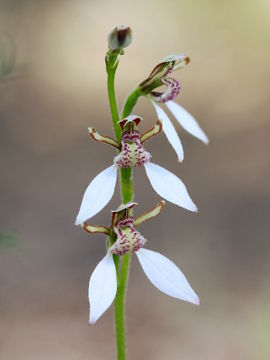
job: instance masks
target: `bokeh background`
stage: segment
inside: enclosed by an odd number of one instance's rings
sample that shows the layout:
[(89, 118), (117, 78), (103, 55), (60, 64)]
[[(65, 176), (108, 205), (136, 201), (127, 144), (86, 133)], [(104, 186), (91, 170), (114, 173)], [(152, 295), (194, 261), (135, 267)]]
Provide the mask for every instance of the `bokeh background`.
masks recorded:
[[(162, 134), (146, 145), (154, 161), (171, 170), (183, 179), (199, 209), (199, 214), (191, 214), (168, 203), (161, 217), (145, 224), (140, 228), (148, 242), (148, 247), (163, 253), (180, 266), (201, 298), (200, 308), (170, 298), (160, 293), (149, 283), (135, 259), (132, 264), (128, 295), (128, 345), (129, 359), (242, 360), (266, 360), (270, 358), (270, 295), (269, 282), (270, 268), (269, 253), (270, 193), (269, 184), (270, 168), (269, 77), (270, 63), (270, 4), (268, 0), (145, 1), (103, 0), (52, 1), (0, 0), (0, 35), (13, 39), (16, 52), (16, 63), (12, 72), (0, 80), (1, 211), (0, 224), (1, 236), (13, 245), (0, 247), (0, 358), (4, 360), (115, 359), (112, 308), (107, 312), (95, 326), (88, 328), (88, 307), (87, 290), (90, 273), (104, 254), (104, 237), (89, 236), (73, 225), (85, 187), (96, 174), (112, 163), (111, 148), (92, 142), (86, 132), (89, 125), (112, 136), (106, 89), (104, 61), (107, 34), (116, 24), (128, 24), (134, 29), (134, 41), (121, 61), (116, 82), (119, 106), (131, 90), (146, 77), (156, 63), (168, 54), (185, 52), (191, 56), (192, 62), (176, 74), (182, 85), (181, 94), (177, 100), (195, 116), (210, 138), (210, 146), (204, 145), (177, 127), (185, 148), (185, 161), (180, 167), (173, 151)], [(137, 214), (146, 210), (160, 199), (150, 187), (143, 170), (135, 172)], [(148, 128), (157, 120), (154, 110), (145, 99), (140, 99), (135, 112), (144, 117), (143, 129)], [(108, 207), (92, 220), (98, 224), (108, 224), (110, 220), (109, 210), (119, 205), (119, 190)]]

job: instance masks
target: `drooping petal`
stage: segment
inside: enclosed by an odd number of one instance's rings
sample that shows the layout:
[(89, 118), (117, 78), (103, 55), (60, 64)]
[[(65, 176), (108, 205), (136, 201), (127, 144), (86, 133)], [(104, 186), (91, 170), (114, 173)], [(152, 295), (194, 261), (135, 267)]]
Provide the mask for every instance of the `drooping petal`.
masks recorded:
[(162, 123), (162, 128), (170, 144), (171, 144), (175, 151), (177, 155), (180, 162), (182, 162), (184, 158), (184, 154), (182, 145), (179, 137), (172, 123), (167, 115), (161, 107), (159, 106), (154, 102), (152, 102), (154, 107), (155, 107), (156, 112), (159, 119)]
[(194, 117), (190, 114), (182, 107), (178, 104), (173, 101), (168, 101), (166, 104), (168, 108), (172, 113), (176, 119), (179, 123), (184, 129), (195, 137), (199, 139), (206, 144), (208, 144), (209, 140), (207, 136), (200, 127)]
[(115, 188), (117, 177), (117, 165), (112, 165), (104, 170), (94, 178), (87, 188), (84, 194), (79, 212), (76, 219), (75, 225), (81, 224), (87, 220), (95, 215), (105, 207), (112, 197)]
[(184, 184), (179, 178), (172, 173), (160, 166), (153, 163), (149, 162), (144, 165), (146, 170), (147, 175), (154, 190), (163, 198), (179, 206), (191, 211), (196, 212), (197, 208), (190, 197)]
[(199, 305), (200, 301), (198, 297), (194, 291), (191, 287), (186, 278), (180, 269), (170, 260), (161, 254), (144, 248), (140, 248), (136, 253), (136, 254), (143, 269), (150, 282), (161, 291), (168, 295), (181, 300), (187, 301), (194, 304)]
[(106, 256), (99, 262), (91, 276), (89, 283), (89, 288), (88, 293), (90, 305), (90, 314), (89, 323), (94, 324), (100, 317), (111, 305), (115, 297), (117, 289), (117, 279), (115, 266), (112, 255), (109, 251)]

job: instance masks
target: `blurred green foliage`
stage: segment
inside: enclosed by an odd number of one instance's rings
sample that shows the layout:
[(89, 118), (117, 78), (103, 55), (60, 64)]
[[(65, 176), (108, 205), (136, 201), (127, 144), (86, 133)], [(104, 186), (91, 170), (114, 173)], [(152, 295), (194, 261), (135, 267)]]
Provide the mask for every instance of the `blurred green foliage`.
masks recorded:
[(14, 69), (15, 65), (15, 46), (13, 40), (7, 35), (0, 35), (0, 77), (1, 79), (5, 77), (11, 73)]
[(18, 237), (17, 236), (7, 232), (0, 231), (0, 250), (4, 249), (5, 248), (12, 248), (16, 247), (20, 245), (20, 241)]

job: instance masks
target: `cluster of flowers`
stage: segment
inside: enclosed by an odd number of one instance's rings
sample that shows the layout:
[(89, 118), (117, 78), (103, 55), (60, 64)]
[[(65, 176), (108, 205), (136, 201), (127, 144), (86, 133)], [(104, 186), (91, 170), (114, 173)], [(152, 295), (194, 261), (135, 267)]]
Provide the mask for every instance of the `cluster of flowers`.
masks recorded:
[[(112, 165), (104, 170), (94, 178), (85, 191), (75, 225), (81, 225), (82, 229), (89, 233), (102, 233), (109, 237), (106, 256), (99, 262), (91, 276), (89, 286), (90, 316), (90, 324), (95, 323), (100, 316), (110, 307), (116, 295), (117, 287), (117, 275), (113, 255), (121, 256), (129, 252), (134, 252), (137, 256), (143, 270), (151, 283), (161, 291), (170, 296), (199, 305), (199, 298), (193, 290), (182, 272), (176, 265), (164, 256), (156, 252), (144, 248), (146, 240), (137, 229), (141, 223), (159, 215), (165, 204), (162, 199), (154, 208), (134, 219), (133, 213), (135, 202), (120, 205), (118, 209), (112, 211), (112, 221), (110, 227), (90, 225), (86, 221), (103, 209), (112, 198), (116, 185), (118, 169), (123, 168), (144, 167), (148, 178), (155, 192), (163, 199), (193, 212), (197, 212), (197, 207), (192, 200), (184, 184), (177, 176), (160, 166), (150, 161), (151, 155), (144, 148), (145, 142), (163, 130), (169, 142), (175, 150), (179, 161), (183, 162), (184, 154), (182, 144), (176, 131), (170, 119), (158, 103), (164, 103), (179, 123), (185, 130), (204, 142), (208, 144), (208, 138), (191, 115), (173, 100), (179, 94), (180, 88), (179, 82), (168, 75), (177, 69), (183, 67), (190, 61), (186, 55), (174, 55), (166, 58), (154, 68), (149, 77), (139, 85), (140, 91), (153, 105), (156, 111), (158, 120), (154, 127), (142, 134), (138, 131), (142, 118), (136, 115), (131, 115), (119, 121), (122, 134), (120, 143), (113, 138), (100, 134), (94, 128), (89, 128), (90, 136), (96, 141), (111, 145), (119, 151), (118, 155), (114, 158)], [(156, 87), (166, 85), (166, 90), (162, 92), (155, 91)]]

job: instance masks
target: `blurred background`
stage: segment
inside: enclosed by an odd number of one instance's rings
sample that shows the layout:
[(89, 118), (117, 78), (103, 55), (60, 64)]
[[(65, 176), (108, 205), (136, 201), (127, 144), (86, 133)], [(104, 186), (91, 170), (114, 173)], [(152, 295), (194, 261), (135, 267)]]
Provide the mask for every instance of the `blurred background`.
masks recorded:
[[(177, 101), (194, 115), (211, 140), (207, 147), (177, 127), (185, 149), (185, 160), (181, 167), (163, 134), (146, 144), (154, 161), (174, 172), (183, 179), (199, 209), (199, 214), (193, 214), (168, 203), (162, 216), (141, 226), (141, 231), (148, 240), (148, 247), (163, 253), (180, 266), (201, 299), (199, 308), (163, 295), (150, 284), (134, 257), (132, 265), (127, 302), (128, 349), (129, 359), (242, 360), (265, 360), (270, 358), (270, 266), (269, 255), (270, 191), (269, 187), (270, 165), (269, 136), (270, 28), (269, 24), (270, 4), (268, 0), (145, 1), (103, 0), (52, 1), (0, 0), (0, 52), (5, 53), (11, 66), (5, 66), (0, 81), (1, 208), (0, 227), (0, 358), (4, 360), (115, 359), (112, 307), (94, 327), (88, 327), (88, 305), (87, 292), (89, 277), (97, 263), (104, 255), (104, 237), (90, 236), (75, 227), (74, 222), (85, 187), (96, 174), (112, 163), (111, 148), (92, 142), (86, 128), (92, 126), (109, 135), (113, 135), (107, 99), (104, 60), (107, 33), (117, 24), (129, 24), (134, 31), (134, 41), (121, 60), (116, 80), (119, 108), (129, 92), (146, 77), (157, 62), (168, 54), (188, 53), (192, 60), (188, 66), (174, 75), (183, 85)], [(143, 169), (135, 171), (136, 214), (146, 211), (160, 199), (150, 188)], [(143, 129), (151, 127), (157, 119), (154, 110), (145, 99), (140, 99), (134, 112), (144, 117)], [(110, 210), (119, 205), (120, 199), (118, 190), (109, 205), (93, 219), (93, 223), (107, 225), (110, 221)]]

